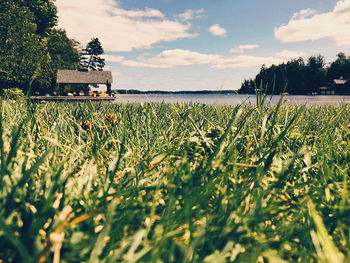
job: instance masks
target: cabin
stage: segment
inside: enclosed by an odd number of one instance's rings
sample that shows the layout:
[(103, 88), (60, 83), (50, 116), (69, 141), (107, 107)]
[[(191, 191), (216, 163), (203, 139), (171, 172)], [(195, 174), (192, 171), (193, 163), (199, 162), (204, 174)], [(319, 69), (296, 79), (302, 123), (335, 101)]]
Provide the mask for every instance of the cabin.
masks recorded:
[(113, 82), (112, 72), (110, 71), (89, 71), (67, 70), (58, 70), (57, 75), (57, 81), (58, 85), (75, 84), (87, 84), (85, 85), (94, 84), (105, 84), (107, 88), (107, 94), (111, 96), (112, 92), (111, 86)]
[(334, 92), (336, 94), (344, 95), (345, 94), (350, 94), (350, 81), (346, 79), (341, 78), (339, 79), (335, 79), (332, 81), (331, 88)]
[(339, 79), (333, 79), (329, 86), (327, 87), (324, 86), (319, 88), (319, 94), (324, 95), (346, 95), (350, 94), (350, 80), (349, 80), (341, 78)]

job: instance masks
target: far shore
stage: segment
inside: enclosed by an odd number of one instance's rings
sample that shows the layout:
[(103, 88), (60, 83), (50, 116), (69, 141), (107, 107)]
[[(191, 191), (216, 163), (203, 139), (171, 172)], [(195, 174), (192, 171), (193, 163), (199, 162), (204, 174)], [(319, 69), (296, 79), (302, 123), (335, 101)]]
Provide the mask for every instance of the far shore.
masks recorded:
[[(145, 91), (130, 89), (132, 90), (119, 89), (117, 90), (113, 90), (114, 93), (123, 95), (126, 94), (167, 94), (184, 95), (191, 94), (214, 94), (221, 95), (219, 94), (233, 95), (237, 94), (242, 95), (255, 95), (255, 93), (253, 94), (239, 93), (238, 90), (213, 90), (183, 91), (169, 91), (153, 90)], [(284, 95), (299, 96), (345, 96), (350, 95), (350, 94), (297, 94), (289, 94), (285, 93)], [(280, 94), (273, 94), (276, 95), (282, 95)], [(270, 95), (272, 94), (267, 94)]]
[(208, 90), (188, 91), (168, 91), (152, 90), (148, 91), (132, 90), (119, 89), (117, 90), (113, 90), (115, 93), (120, 94), (237, 94), (237, 91), (235, 90)]

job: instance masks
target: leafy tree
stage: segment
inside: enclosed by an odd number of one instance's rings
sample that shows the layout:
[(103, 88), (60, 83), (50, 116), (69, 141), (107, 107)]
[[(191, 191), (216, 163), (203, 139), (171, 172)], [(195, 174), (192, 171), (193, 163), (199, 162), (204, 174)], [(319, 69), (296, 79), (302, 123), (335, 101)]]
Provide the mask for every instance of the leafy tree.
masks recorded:
[(38, 68), (46, 57), (44, 43), (36, 33), (37, 27), (36, 29), (35, 18), (28, 8), (18, 5), (12, 1), (6, 1), (0, 2), (0, 88), (20, 88), (25, 91), (29, 82)]
[(287, 61), (286, 67), (288, 83), (287, 89), (287, 93), (292, 94), (304, 94), (305, 92), (305, 72), (306, 68), (304, 60), (301, 58), (297, 58), (299, 59), (294, 59), (288, 62)]
[(55, 81), (56, 77), (51, 66), (51, 63), (50, 58), (46, 52), (40, 64), (40, 67), (38, 67), (35, 78), (32, 84), (31, 89), (32, 94), (39, 95), (41, 95), (54, 92), (53, 91), (55, 86), (53, 84)]
[[(49, 57), (49, 62), (52, 76), (48, 76), (51, 80), (50, 87), (52, 88), (46, 91), (48, 93), (52, 93), (56, 88), (56, 83), (57, 71), (60, 69), (65, 69), (74, 70), (78, 68), (80, 61), (80, 57), (79, 52), (77, 48), (78, 42), (69, 38), (68, 37), (65, 30), (61, 29), (52, 29), (49, 34), (47, 38), (47, 46)], [(72, 91), (68, 85), (66, 90), (61, 92), (65, 94)]]
[(12, 4), (21, 7), (27, 8), (33, 15), (33, 21), (36, 26), (36, 33), (42, 36), (46, 36), (50, 29), (57, 25), (57, 8), (54, 3), (54, 0), (1, 0), (0, 7), (7, 6), (5, 5)]
[(39, 94), (52, 93), (56, 85), (56, 75), (58, 69), (77, 69), (80, 61), (80, 56), (76, 47), (78, 43), (68, 38), (64, 30), (50, 28), (55, 25), (57, 19), (56, 14), (56, 8), (52, 1), (44, 0), (35, 0), (31, 1), (17, 0), (5, 0), (0, 2), (0, 84), (2, 88), (13, 88), (17, 87), (25, 91), (31, 78), (35, 75), (35, 79), (32, 86), (32, 93)]
[(308, 60), (306, 68), (305, 77), (305, 83), (306, 85), (305, 94), (313, 93), (314, 92), (318, 92), (319, 88), (319, 87), (323, 86), (327, 84), (327, 80), (326, 78), (327, 72), (325, 68), (326, 63), (324, 58), (321, 54), (317, 56), (311, 56)]
[(102, 70), (105, 65), (105, 61), (103, 58), (99, 57), (104, 54), (104, 50), (98, 38), (94, 38), (87, 44), (86, 48), (82, 50), (80, 54), (81, 56), (81, 66), (86, 69), (95, 70)]
[[(52, 28), (57, 24), (57, 9), (53, 0), (0, 0), (0, 88), (3, 89), (19, 88), (25, 92), (29, 83), (33, 78), (32, 89), (32, 93), (39, 94), (52, 93), (56, 87), (56, 77), (58, 69), (76, 69), (80, 67), (80, 55), (77, 49), (78, 42), (68, 38), (65, 30)], [(100, 57), (104, 51), (98, 39), (94, 37), (82, 52), (85, 56), (82, 61), (82, 65), (92, 70), (102, 70), (105, 64), (103, 59)], [(74, 91), (78, 91), (87, 87), (73, 87), (66, 86), (64, 93)]]
[[(57, 23), (57, 9), (55, 5), (53, 0), (12, 0), (12, 2), (16, 2), (21, 6), (26, 7), (33, 13), (34, 17), (34, 22), (36, 25), (36, 33), (42, 36), (46, 36), (49, 32), (49, 30), (53, 28)], [(9, 0), (4, 0), (7, 1)]]
[(290, 94), (308, 94), (319, 91), (319, 87), (327, 84), (327, 67), (323, 56), (319, 55), (317, 56), (313, 56), (309, 58), (306, 64), (302, 58), (295, 59), (279, 65), (273, 65), (268, 68), (264, 65), (261, 67), (260, 71), (256, 76), (254, 80), (244, 81), (240, 90), (238, 91), (241, 93), (255, 93), (255, 83), (259, 87), (261, 83), (264, 89), (267, 88), (267, 93), (279, 94), (285, 91)]
[(266, 68), (265, 64), (262, 67), (259, 74), (257, 75), (255, 79), (255, 84), (256, 82), (258, 88), (261, 84), (263, 88), (268, 93), (272, 93), (273, 91), (276, 95), (277, 94), (284, 92), (284, 89), (286, 85), (287, 81), (286, 65), (284, 64), (280, 64), (282, 65), (273, 65), (269, 68)]
[(327, 73), (327, 77), (329, 80), (342, 78), (346, 79), (350, 78), (350, 58), (347, 58), (345, 54), (345, 53), (340, 52), (337, 56), (337, 60), (332, 63), (331, 64), (329, 69)]
[(65, 30), (61, 29), (53, 29), (50, 33), (47, 40), (47, 44), (49, 55), (50, 53), (52, 67), (55, 72), (59, 69), (69, 69), (73, 70), (78, 68), (80, 61), (80, 57), (79, 52), (77, 48), (78, 42), (75, 41), (69, 38), (68, 37)]
[(242, 85), (240, 91), (239, 89), (239, 93), (244, 94), (250, 94), (254, 93), (255, 85), (254, 80), (252, 79), (248, 79), (250, 80), (244, 80), (243, 84)]

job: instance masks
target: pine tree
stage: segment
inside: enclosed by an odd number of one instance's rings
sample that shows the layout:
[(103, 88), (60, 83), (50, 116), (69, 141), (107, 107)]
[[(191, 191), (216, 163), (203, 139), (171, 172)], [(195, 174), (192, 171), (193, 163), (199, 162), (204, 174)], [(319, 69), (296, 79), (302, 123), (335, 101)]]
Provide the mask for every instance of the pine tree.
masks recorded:
[(104, 54), (104, 50), (98, 38), (93, 38), (87, 45), (80, 53), (81, 57), (81, 61), (80, 65), (86, 70), (98, 70), (102, 71), (104, 66), (105, 66), (105, 61), (103, 58), (99, 57)]

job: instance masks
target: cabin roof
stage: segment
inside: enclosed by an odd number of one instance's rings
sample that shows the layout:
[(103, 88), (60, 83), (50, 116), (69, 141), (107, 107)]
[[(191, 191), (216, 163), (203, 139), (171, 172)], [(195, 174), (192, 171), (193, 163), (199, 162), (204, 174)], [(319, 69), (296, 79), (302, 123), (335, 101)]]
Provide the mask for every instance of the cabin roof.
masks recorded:
[(58, 70), (57, 75), (57, 83), (62, 84), (105, 84), (108, 82), (109, 84), (113, 83), (112, 72), (110, 71), (89, 71), (67, 70)]
[(333, 80), (335, 84), (339, 85), (343, 85), (347, 83), (347, 80), (341, 79), (335, 79)]

